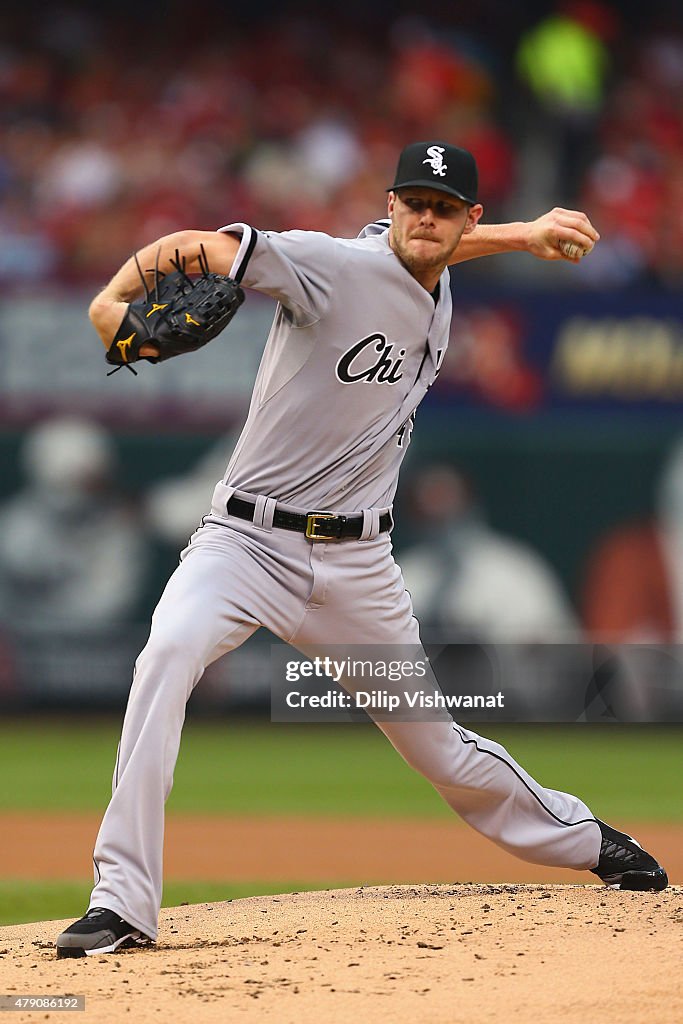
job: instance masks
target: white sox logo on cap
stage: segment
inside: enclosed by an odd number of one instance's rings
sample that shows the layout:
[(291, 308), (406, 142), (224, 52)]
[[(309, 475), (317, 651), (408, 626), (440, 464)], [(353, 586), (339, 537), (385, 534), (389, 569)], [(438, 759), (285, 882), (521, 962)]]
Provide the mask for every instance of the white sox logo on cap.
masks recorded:
[(474, 204), (477, 200), (478, 177), (475, 159), (470, 152), (450, 144), (442, 139), (419, 141), (408, 145), (401, 151), (393, 184), (387, 191), (394, 191), (403, 187), (425, 187), (455, 195), (467, 203)]
[(427, 148), (427, 158), (423, 160), (423, 164), (430, 164), (434, 174), (443, 177), (445, 176), (448, 165), (443, 163), (443, 154), (446, 150), (442, 147), (434, 145)]

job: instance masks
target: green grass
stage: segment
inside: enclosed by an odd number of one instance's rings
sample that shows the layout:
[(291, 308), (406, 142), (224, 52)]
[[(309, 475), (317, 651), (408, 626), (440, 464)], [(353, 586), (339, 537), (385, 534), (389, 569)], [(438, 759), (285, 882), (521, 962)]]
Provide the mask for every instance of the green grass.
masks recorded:
[[(191, 721), (186, 724), (169, 809), (178, 812), (267, 815), (448, 817), (452, 813), (422, 778), (406, 766), (378, 731), (368, 726), (295, 726), (241, 721)], [(480, 731), (501, 743), (543, 784), (581, 795), (597, 815), (613, 821), (683, 822), (680, 781), (683, 776), (683, 728), (631, 726), (510, 726)], [(0, 810), (93, 811), (100, 815), (107, 803), (120, 722), (116, 719), (43, 718), (0, 721)], [(0, 924), (78, 917), (88, 903), (90, 884), (0, 880)], [(239, 884), (169, 882), (165, 885), (163, 906), (218, 901), (259, 894), (326, 887), (303, 882), (256, 882)]]
[[(169, 809), (176, 812), (270, 815), (332, 815), (445, 817), (451, 813), (424, 779), (407, 767), (377, 730), (370, 726), (301, 726), (226, 720), (209, 722), (190, 719), (185, 728)], [(656, 726), (509, 726), (481, 731), (504, 744), (523, 766), (545, 785), (580, 795), (600, 817), (660, 821), (683, 821), (680, 780), (683, 775), (683, 728)], [(0, 810), (103, 810), (108, 799), (120, 721), (116, 719), (22, 718), (0, 722)]]
[[(21, 880), (0, 880), (0, 926), (33, 921), (75, 919), (86, 911), (92, 885), (73, 882), (37, 882)], [(185, 882), (173, 881), (165, 884), (162, 906), (166, 907), (229, 900), (254, 896), (296, 891), (319, 890), (328, 887), (320, 883), (302, 882), (298, 883), (268, 882), (237, 883)], [(343, 888), (356, 883), (335, 883), (334, 888)]]

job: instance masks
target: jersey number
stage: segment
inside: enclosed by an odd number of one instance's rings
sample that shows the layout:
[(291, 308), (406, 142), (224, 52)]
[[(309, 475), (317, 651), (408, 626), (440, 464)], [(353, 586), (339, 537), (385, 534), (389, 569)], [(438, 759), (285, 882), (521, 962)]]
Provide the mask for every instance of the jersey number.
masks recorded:
[(416, 413), (414, 410), (402, 425), (397, 433), (397, 447), (402, 448), (408, 445), (410, 441), (414, 425)]

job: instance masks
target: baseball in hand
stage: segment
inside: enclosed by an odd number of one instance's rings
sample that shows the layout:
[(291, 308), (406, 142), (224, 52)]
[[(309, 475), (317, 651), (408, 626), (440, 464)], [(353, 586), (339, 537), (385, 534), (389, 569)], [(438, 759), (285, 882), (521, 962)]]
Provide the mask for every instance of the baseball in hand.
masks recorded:
[(587, 250), (575, 243), (565, 240), (561, 240), (559, 243), (559, 247), (562, 252), (567, 258), (572, 259), (580, 258), (585, 255)]

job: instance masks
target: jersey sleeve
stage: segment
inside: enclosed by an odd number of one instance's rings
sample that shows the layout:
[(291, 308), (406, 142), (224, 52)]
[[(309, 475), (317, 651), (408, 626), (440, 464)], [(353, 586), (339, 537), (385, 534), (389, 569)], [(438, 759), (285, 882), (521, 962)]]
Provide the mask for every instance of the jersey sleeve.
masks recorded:
[(241, 236), (241, 243), (230, 274), (238, 283), (266, 294), (280, 302), (290, 313), (296, 326), (307, 326), (319, 320), (325, 313), (329, 304), (339, 253), (335, 240), (330, 236), (319, 232), (295, 230), (283, 232), (263, 232), (243, 223), (233, 223), (218, 230)]

